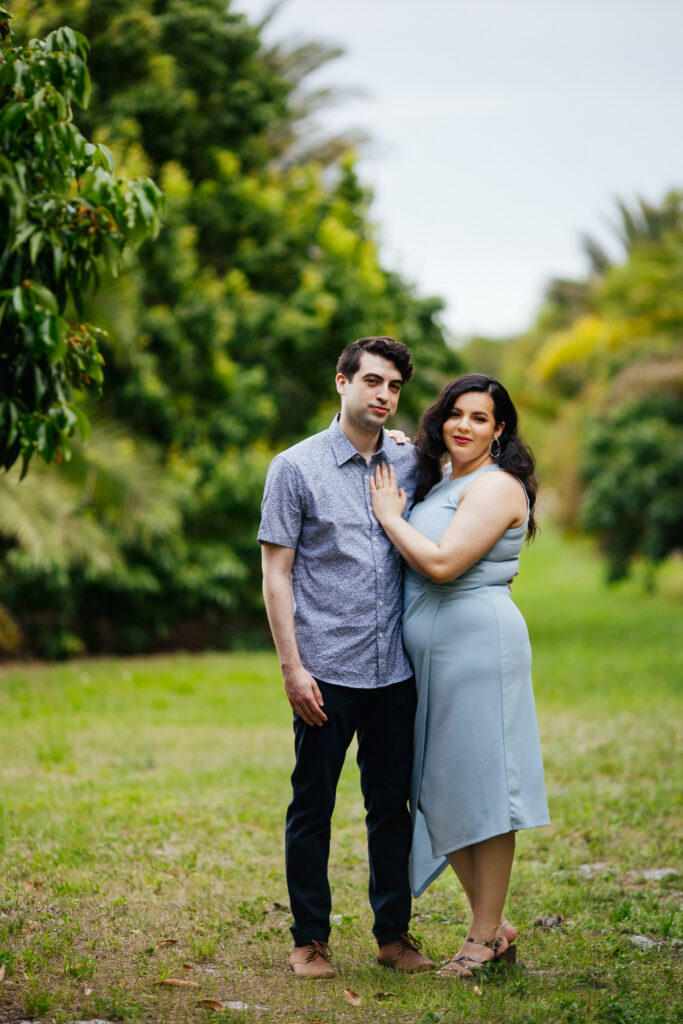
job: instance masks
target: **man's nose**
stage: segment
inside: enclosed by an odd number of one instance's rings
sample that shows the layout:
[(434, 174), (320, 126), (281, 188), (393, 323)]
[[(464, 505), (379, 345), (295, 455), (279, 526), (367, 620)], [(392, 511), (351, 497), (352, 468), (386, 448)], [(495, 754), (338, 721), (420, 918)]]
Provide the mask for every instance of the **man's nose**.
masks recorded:
[(390, 395), (389, 387), (388, 383), (384, 382), (380, 387), (377, 393), (377, 397), (383, 401), (388, 403)]

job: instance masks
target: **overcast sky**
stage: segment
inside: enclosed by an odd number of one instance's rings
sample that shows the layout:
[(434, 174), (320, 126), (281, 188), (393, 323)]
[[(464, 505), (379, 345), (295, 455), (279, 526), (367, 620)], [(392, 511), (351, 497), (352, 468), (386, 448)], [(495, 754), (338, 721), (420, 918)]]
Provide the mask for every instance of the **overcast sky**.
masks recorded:
[[(319, 116), (324, 128), (362, 128), (373, 140), (359, 155), (362, 180), (374, 188), (373, 218), (379, 225), (385, 263), (416, 281), (422, 294), (439, 294), (446, 300), (445, 322), (454, 334), (483, 333), (505, 335), (527, 327), (549, 277), (582, 275), (586, 266), (579, 240), (585, 230), (608, 240), (605, 223), (614, 213), (614, 197), (660, 199), (666, 190), (683, 184), (683, 2), (677, 0), (363, 0), (287, 0), (267, 28), (267, 41), (312, 38), (345, 46), (347, 53), (310, 80), (312, 85), (355, 86), (364, 93)], [(234, 0), (234, 6), (254, 19), (270, 8), (272, 0)]]

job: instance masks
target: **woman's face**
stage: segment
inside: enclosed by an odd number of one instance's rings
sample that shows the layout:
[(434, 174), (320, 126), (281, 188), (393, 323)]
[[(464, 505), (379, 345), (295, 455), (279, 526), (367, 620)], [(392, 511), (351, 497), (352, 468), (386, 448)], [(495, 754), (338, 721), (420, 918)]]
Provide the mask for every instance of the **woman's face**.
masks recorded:
[(504, 428), (504, 422), (496, 425), (493, 398), (486, 392), (467, 392), (455, 398), (451, 414), (442, 427), (444, 443), (452, 461), (462, 464), (482, 464), (489, 460), (489, 445), (494, 437), (499, 437)]

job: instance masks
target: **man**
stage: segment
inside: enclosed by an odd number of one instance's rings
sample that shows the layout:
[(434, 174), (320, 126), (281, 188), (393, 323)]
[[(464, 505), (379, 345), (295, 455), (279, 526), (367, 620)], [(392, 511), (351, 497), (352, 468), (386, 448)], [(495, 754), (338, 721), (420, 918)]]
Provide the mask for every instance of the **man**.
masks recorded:
[(407, 871), (412, 832), (407, 805), (411, 767), (415, 688), (401, 636), (402, 588), (401, 560), (372, 514), (368, 478), (380, 460), (394, 465), (400, 483), (412, 499), (417, 477), (414, 449), (395, 445), (383, 429), (396, 410), (402, 386), (412, 377), (409, 349), (389, 337), (362, 338), (343, 350), (337, 365), (336, 388), (341, 397), (341, 412), (328, 429), (301, 442), (274, 458), (266, 480), (259, 537), (262, 547), (264, 596), (287, 696), (293, 709), (296, 760), (286, 826), (286, 873), (294, 924), (290, 969), (297, 975), (316, 978), (334, 977), (329, 948), (331, 898), (327, 874), (331, 822), (337, 784), (348, 746), (357, 733), (361, 785), (365, 801), (370, 869), (369, 894), (380, 963), (409, 972), (434, 968), (434, 963), (422, 955), (408, 932), (411, 899)]

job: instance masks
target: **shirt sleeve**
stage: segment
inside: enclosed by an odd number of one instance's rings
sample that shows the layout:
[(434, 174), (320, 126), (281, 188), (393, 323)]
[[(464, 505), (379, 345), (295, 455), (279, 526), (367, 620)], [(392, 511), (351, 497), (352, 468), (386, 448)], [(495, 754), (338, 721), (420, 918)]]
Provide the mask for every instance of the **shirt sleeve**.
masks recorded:
[(266, 479), (261, 509), (261, 522), (258, 535), (259, 542), (266, 542), (296, 549), (299, 542), (303, 517), (303, 505), (299, 475), (296, 467), (278, 455), (270, 465)]

